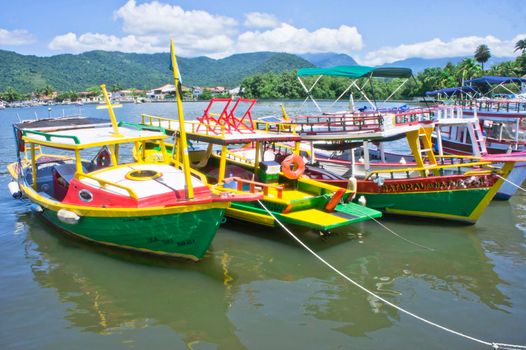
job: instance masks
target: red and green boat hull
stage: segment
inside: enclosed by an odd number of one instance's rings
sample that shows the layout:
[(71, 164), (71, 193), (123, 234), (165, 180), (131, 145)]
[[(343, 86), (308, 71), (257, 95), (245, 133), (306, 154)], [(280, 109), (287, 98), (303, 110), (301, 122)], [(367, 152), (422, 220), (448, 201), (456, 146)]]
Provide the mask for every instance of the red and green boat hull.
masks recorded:
[(217, 207), (202, 210), (188, 211), (162, 215), (128, 216), (87, 216), (81, 215), (77, 223), (73, 224), (66, 223), (59, 219), (55, 210), (47, 208), (42, 208), (41, 216), (53, 225), (64, 231), (77, 237), (105, 245), (159, 255), (187, 258), (196, 261), (202, 258), (205, 254), (215, 236), (224, 214), (227, 205), (221, 203)]
[[(392, 214), (425, 217), (460, 221), (470, 223), (475, 223), (490, 202), (503, 181), (493, 174), (485, 174), (473, 175), (459, 175), (431, 177), (425, 177), (414, 179), (385, 179), (383, 184), (379, 185), (372, 180), (358, 180), (356, 200), (363, 196), (366, 200), (367, 207)], [(349, 181), (329, 180), (325, 182), (343, 187), (347, 187)]]

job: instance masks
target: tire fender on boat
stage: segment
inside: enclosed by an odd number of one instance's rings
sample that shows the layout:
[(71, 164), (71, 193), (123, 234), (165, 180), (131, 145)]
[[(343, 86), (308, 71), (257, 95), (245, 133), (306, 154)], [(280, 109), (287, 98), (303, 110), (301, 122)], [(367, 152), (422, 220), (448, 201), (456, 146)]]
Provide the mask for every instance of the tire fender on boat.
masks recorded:
[(347, 189), (352, 192), (351, 200), (355, 198), (356, 197), (357, 189), (357, 180), (353, 175), (349, 180), (348, 182)]
[(22, 193), (18, 184), (16, 181), (12, 181), (8, 184), (8, 188), (11, 194), (14, 199), (19, 199), (22, 197)]
[(305, 167), (305, 162), (301, 156), (295, 154), (291, 154), (285, 158), (281, 164), (281, 169), (285, 176), (290, 179), (297, 179), (304, 173)]

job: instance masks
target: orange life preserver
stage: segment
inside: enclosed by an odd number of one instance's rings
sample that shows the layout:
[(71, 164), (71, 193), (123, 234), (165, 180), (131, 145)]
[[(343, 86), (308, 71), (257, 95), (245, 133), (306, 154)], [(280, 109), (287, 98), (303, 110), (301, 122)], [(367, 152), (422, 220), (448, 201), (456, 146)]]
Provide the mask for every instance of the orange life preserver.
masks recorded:
[(111, 166), (111, 155), (107, 149), (102, 149), (97, 156), (96, 163), (99, 168)]
[(296, 179), (300, 177), (304, 172), (305, 168), (305, 164), (303, 158), (298, 155), (292, 154), (285, 158), (281, 164), (281, 169), (285, 176), (290, 179)]

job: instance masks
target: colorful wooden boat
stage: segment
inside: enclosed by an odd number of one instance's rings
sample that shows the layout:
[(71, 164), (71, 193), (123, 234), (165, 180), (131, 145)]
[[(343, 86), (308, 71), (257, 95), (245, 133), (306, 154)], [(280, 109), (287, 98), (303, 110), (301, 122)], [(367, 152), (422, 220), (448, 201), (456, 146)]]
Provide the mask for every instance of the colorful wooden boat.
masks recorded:
[[(234, 202), (226, 212), (226, 216), (268, 226), (276, 226), (275, 217), (284, 223), (298, 225), (312, 230), (327, 231), (346, 226), (362, 221), (381, 216), (381, 212), (353, 203), (346, 203), (355, 194), (351, 191), (300, 176), (301, 172), (296, 168), (292, 170), (275, 162), (274, 155), (269, 159), (264, 150), (278, 142), (291, 142), (299, 147), (300, 137), (293, 132), (281, 132), (278, 124), (277, 131), (255, 130), (250, 112), (255, 100), (238, 99), (235, 103), (228, 99), (212, 99), (204, 114), (198, 120), (184, 123), (189, 140), (206, 145), (206, 151), (198, 152), (199, 156), (194, 159), (193, 165), (205, 173), (210, 181), (218, 184), (217, 188), (229, 193), (263, 193), (262, 204), (271, 211), (272, 216), (257, 202)], [(177, 133), (176, 123), (170, 119), (152, 116), (142, 115), (142, 125), (158, 125)], [(253, 145), (253, 161), (232, 152), (232, 149), (248, 143)], [(146, 157), (160, 158), (156, 145), (150, 144), (144, 152)], [(222, 104), (219, 113), (211, 112), (215, 104)], [(295, 156), (293, 162), (300, 162), (297, 148), (292, 152)], [(235, 115), (243, 103), (246, 107), (241, 115)], [(283, 127), (290, 128), (290, 124)], [(217, 148), (214, 153), (213, 146)]]
[[(35, 213), (60, 230), (80, 238), (105, 245), (143, 252), (198, 260), (203, 257), (210, 245), (223, 218), (225, 209), (229, 207), (232, 200), (256, 200), (262, 196), (255, 194), (247, 194), (226, 196), (207, 184), (206, 178), (201, 174), (188, 168), (189, 178), (181, 162), (146, 162), (141, 158), (137, 161), (128, 161), (125, 152), (149, 142), (160, 144), (162, 154), (167, 154), (164, 145), (166, 134), (161, 130), (128, 123), (117, 123), (103, 85), (112, 123), (105, 120), (77, 117), (29, 121), (14, 125), (17, 147), (17, 161), (7, 167), (15, 182), (10, 183), (10, 190), (15, 197), (25, 197), (33, 203), (31, 207)], [(92, 160), (85, 160), (82, 156), (90, 156)]]
[[(19, 145), (24, 144), (27, 149), (20, 161), (9, 165), (8, 169), (20, 188), (21, 193), (31, 201), (35, 212), (49, 222), (60, 229), (79, 237), (104, 244), (153, 253), (186, 257), (196, 260), (203, 257), (214, 236), (229, 203), (209, 189), (206, 183), (196, 178), (193, 185), (200, 190), (200, 196), (193, 199), (186, 198), (182, 169), (166, 164), (122, 163), (114, 150), (136, 142), (159, 141), (166, 137), (163, 133), (134, 129), (128, 125), (119, 125), (119, 132), (126, 137), (112, 137), (113, 129), (105, 122), (83, 118), (63, 118), (16, 124), (15, 131), (22, 136), (18, 140)], [(92, 162), (80, 159), (80, 153), (95, 148), (100, 150)], [(45, 147), (51, 150), (40, 153)], [(59, 153), (71, 154), (65, 157)], [(52, 152), (58, 150), (67, 152)]]
[[(502, 168), (496, 166), (497, 162), (469, 157), (458, 157), (438, 156), (434, 154), (431, 136), (434, 128), (432, 109), (397, 112), (356, 113), (337, 116), (325, 115), (293, 118), (288, 122), (292, 125), (301, 124), (295, 129), (300, 131), (303, 140), (311, 143), (313, 149), (317, 142), (329, 143), (334, 146), (352, 148), (362, 144), (364, 162), (360, 168), (353, 159), (346, 169), (335, 174), (329, 170), (342, 169), (333, 167), (334, 161), (317, 158), (312, 161), (323, 165), (324, 169), (314, 166), (307, 167), (305, 175), (320, 181), (345, 188), (356, 187), (357, 198), (363, 197), (369, 207), (392, 214), (406, 215), (445, 219), (473, 223), (478, 219), (512, 169), (517, 159), (506, 159)], [(388, 141), (402, 138), (406, 138), (415, 161), (414, 165), (386, 163), (371, 163), (369, 155), (369, 143)], [(275, 127), (271, 122), (256, 122), (258, 128), (271, 129)]]

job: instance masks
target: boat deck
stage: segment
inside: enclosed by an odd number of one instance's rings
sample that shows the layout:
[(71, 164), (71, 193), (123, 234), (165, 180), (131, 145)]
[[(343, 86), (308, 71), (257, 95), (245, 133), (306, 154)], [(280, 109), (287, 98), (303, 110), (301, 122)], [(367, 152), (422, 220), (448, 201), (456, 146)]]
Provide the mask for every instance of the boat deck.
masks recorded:
[[(130, 193), (123, 188), (110, 185), (103, 185), (96, 180), (94, 178), (126, 187), (132, 189), (136, 194), (139, 199), (171, 193), (175, 191), (180, 191), (184, 193), (185, 187), (185, 178), (183, 172), (179, 169), (166, 164), (132, 164), (103, 170), (91, 173), (91, 177), (82, 178), (80, 181), (91, 186), (127, 196)], [(152, 171), (158, 173), (159, 177), (143, 180), (134, 180), (129, 177), (130, 173), (137, 170), (144, 171)], [(202, 182), (195, 178), (192, 178), (192, 184), (195, 188), (204, 186)]]

